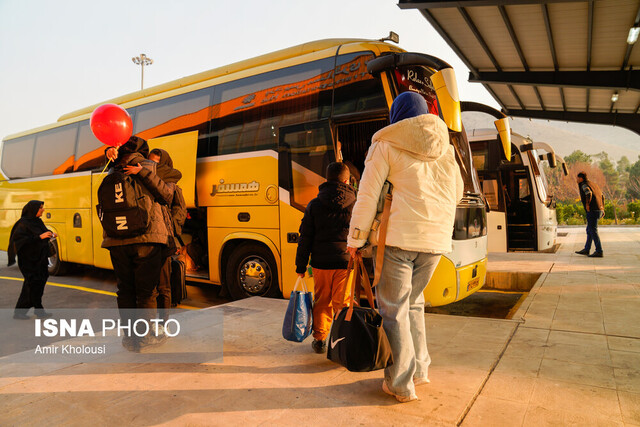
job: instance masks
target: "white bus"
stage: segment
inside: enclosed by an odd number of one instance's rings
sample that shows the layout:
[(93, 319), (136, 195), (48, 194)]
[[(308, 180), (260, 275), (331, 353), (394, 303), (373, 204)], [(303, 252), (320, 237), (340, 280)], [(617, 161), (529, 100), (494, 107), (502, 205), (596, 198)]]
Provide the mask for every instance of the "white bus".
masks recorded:
[[(487, 217), (488, 227), (488, 252), (526, 251), (552, 252), (556, 247), (557, 222), (554, 197), (550, 193), (542, 162), (548, 162), (549, 167), (554, 168), (561, 164), (566, 175), (566, 166), (561, 158), (557, 157), (552, 147), (546, 143), (533, 141), (520, 135), (510, 132), (510, 143), (506, 144), (499, 136), (495, 129), (466, 129), (472, 151), (473, 162), (479, 176), (482, 188), (489, 210)], [(504, 113), (481, 104), (462, 102), (462, 111), (481, 111), (500, 119), (505, 119)]]

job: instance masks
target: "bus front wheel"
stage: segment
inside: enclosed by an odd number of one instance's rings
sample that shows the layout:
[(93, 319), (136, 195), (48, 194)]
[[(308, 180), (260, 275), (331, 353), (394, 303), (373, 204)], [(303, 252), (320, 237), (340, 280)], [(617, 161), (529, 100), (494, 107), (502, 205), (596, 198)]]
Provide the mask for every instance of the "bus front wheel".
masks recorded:
[(254, 296), (273, 297), (280, 296), (277, 275), (277, 267), (272, 254), (266, 247), (252, 243), (246, 243), (237, 247), (230, 256), (228, 262), (226, 272), (226, 284), (232, 298), (236, 300)]
[(68, 267), (68, 263), (61, 261), (59, 257), (59, 246), (55, 243), (51, 242), (48, 244), (53, 245), (54, 249), (53, 254), (48, 257), (48, 271), (50, 276), (64, 275), (66, 272)]

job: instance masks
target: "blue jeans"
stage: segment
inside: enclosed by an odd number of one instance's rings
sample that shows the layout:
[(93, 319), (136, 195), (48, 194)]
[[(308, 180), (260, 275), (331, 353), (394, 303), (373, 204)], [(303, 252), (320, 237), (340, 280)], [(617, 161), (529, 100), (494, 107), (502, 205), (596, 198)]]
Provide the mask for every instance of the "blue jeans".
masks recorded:
[(602, 211), (598, 210), (596, 211), (592, 211), (586, 212), (587, 222), (587, 226), (586, 231), (587, 235), (587, 239), (584, 250), (590, 251), (592, 243), (592, 240), (595, 245), (595, 252), (602, 252), (602, 248), (600, 239), (598, 233), (598, 221), (601, 217)]
[(394, 360), (393, 365), (385, 369), (385, 380), (390, 390), (395, 394), (401, 396), (410, 396), (415, 394), (414, 377), (428, 378), (428, 366), (431, 361), (427, 348), (424, 312), (424, 299), (423, 292), (431, 277), (442, 255), (403, 250), (399, 248), (386, 246), (383, 267), (380, 280), (375, 289), (380, 314), (383, 318), (383, 326), (389, 340)]

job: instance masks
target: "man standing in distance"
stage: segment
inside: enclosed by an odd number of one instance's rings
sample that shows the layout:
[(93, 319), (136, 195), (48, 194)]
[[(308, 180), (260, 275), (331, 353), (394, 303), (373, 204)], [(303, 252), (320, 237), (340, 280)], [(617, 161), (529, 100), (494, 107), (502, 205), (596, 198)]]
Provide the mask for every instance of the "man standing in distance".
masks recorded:
[[(598, 224), (598, 220), (604, 216), (604, 197), (598, 185), (593, 182), (589, 181), (585, 172), (580, 172), (577, 176), (577, 180), (581, 200), (586, 212), (587, 221), (587, 225), (586, 229), (587, 237), (586, 243), (584, 248), (576, 253), (582, 255), (587, 255), (590, 257), (603, 257), (603, 252), (597, 228)], [(591, 247), (592, 241), (595, 245), (595, 252), (589, 255)]]

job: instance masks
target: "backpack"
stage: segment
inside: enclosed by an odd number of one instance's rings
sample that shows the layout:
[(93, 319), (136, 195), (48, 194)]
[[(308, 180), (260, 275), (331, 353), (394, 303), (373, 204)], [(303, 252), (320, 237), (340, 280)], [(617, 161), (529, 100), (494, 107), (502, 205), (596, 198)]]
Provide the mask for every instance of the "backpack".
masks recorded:
[(174, 195), (171, 206), (171, 216), (174, 228), (175, 235), (179, 237), (182, 233), (182, 229), (185, 223), (187, 216), (187, 212), (186, 203), (182, 191), (180, 187), (176, 185)]
[(143, 185), (132, 176), (125, 175), (121, 169), (113, 168), (98, 187), (98, 205), (96, 206), (99, 219), (107, 236), (118, 238), (124, 238), (136, 236), (144, 233), (150, 225), (150, 217), (149, 210), (152, 204), (150, 195), (143, 189)]

